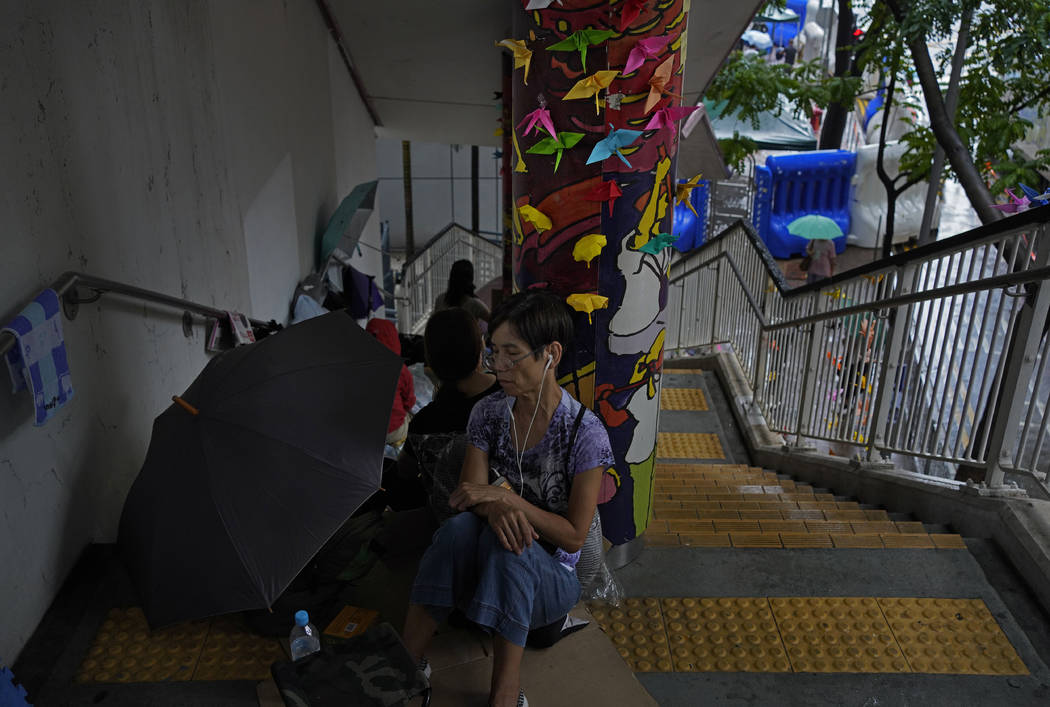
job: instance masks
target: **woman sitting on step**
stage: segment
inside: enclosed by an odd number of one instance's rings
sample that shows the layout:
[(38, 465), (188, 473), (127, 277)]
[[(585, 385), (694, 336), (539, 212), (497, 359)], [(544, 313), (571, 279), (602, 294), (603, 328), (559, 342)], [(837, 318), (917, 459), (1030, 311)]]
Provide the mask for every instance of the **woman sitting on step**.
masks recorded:
[(449, 502), (459, 513), (440, 526), (422, 559), (412, 591), (404, 632), (406, 647), (428, 669), (423, 654), (437, 626), (455, 608), (494, 634), (494, 662), (489, 701), (497, 707), (527, 704), (519, 680), (520, 665), (529, 629), (547, 626), (564, 616), (580, 598), (581, 582), (575, 567), (596, 567), (601, 555), (601, 528), (596, 509), (603, 472), (615, 463), (607, 434), (600, 420), (557, 384), (556, 371), (566, 345), (574, 341), (572, 314), (563, 300), (549, 292), (529, 291), (510, 296), (492, 315), (490, 352), (485, 363), (496, 375), (503, 390), (475, 404), (467, 429), (468, 445), (459, 485)]

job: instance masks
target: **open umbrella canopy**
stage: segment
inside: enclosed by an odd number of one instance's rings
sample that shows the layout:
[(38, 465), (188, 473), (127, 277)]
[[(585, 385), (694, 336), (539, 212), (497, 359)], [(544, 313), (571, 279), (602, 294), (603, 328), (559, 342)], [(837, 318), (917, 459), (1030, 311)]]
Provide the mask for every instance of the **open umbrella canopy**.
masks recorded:
[(176, 403), (156, 418), (146, 460), (126, 499), (120, 523), (118, 542), (151, 627), (246, 609), (269, 607), (325, 542), (379, 486), (385, 434), (402, 361), (340, 311), (304, 321), (252, 345), (240, 347), (213, 358)]
[(812, 240), (828, 240), (840, 237), (844, 234), (840, 227), (835, 221), (828, 217), (815, 214), (810, 214), (794, 220), (788, 224), (788, 231), (793, 235)]
[(742, 34), (741, 39), (761, 51), (769, 49), (773, 44), (772, 40), (768, 34), (759, 30), (749, 29)]
[(370, 181), (356, 186), (347, 197), (345, 197), (329, 221), (318, 242), (318, 268), (323, 267), (331, 254), (337, 248), (350, 255), (357, 245), (363, 230), (374, 209), (374, 204), (378, 181)]

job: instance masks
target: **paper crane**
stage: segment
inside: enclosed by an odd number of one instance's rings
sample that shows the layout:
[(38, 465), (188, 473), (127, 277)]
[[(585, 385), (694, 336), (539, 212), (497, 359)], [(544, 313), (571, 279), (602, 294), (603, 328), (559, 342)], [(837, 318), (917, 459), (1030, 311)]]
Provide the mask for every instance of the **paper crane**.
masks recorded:
[(574, 309), (581, 312), (586, 312), (588, 316), (588, 322), (592, 324), (592, 313), (598, 309), (603, 309), (608, 307), (608, 297), (587, 293), (575, 293), (570, 295), (566, 299), (567, 303)]
[(673, 106), (657, 110), (652, 117), (646, 126), (647, 130), (655, 129), (670, 128), (672, 140), (676, 133), (676, 125), (677, 121), (682, 119), (699, 109), (699, 106)]
[[(1018, 185), (1030, 202), (1029, 208), (1035, 208), (1050, 203), (1050, 188), (1045, 193), (1041, 194), (1036, 190), (1020, 182)], [(1032, 203), (1034, 202), (1043, 202), (1041, 203)]]
[(522, 219), (533, 224), (537, 231), (541, 232), (552, 228), (552, 223), (551, 219), (537, 209), (529, 205), (523, 205), (518, 207), (518, 211)]
[[(549, 110), (545, 107), (541, 107), (523, 116), (523, 120), (517, 126), (519, 130), (526, 124), (523, 136), (528, 136), (531, 131), (538, 130), (540, 126), (546, 130), (553, 138), (556, 134)], [(558, 138), (555, 138), (556, 143)]]
[(576, 31), (561, 41), (547, 46), (547, 50), (564, 51), (580, 51), (583, 70), (586, 71), (586, 54), (589, 46), (601, 44), (617, 34), (613, 30), (585, 29)]
[(638, 248), (639, 251), (657, 255), (662, 250), (673, 245), (678, 240), (679, 236), (668, 233), (658, 233), (653, 236), (643, 245)]
[(998, 209), (1008, 214), (1014, 214), (1024, 210), (1028, 207), (1030, 201), (1027, 196), (1019, 198), (1009, 189), (1005, 189), (1006, 194), (1010, 197), (1010, 201), (1004, 204), (991, 204), (992, 208)]
[(511, 131), (512, 135), (512, 142), (515, 156), (517, 157), (517, 162), (514, 171), (517, 173), (523, 173), (527, 172), (527, 167), (521, 155), (521, 151), (514, 131)]
[(514, 69), (524, 68), (523, 82), (527, 86), (527, 78), (533, 53), (526, 45), (525, 40), (508, 39), (496, 42), (495, 44), (509, 49), (513, 53), (514, 61)]
[(620, 20), (618, 28), (621, 33), (625, 32), (630, 25), (638, 18), (641, 10), (644, 6), (646, 0), (623, 0), (621, 5)]
[(591, 201), (604, 201), (608, 203), (608, 208), (610, 217), (612, 216), (614, 204), (617, 198), (622, 195), (622, 191), (616, 181), (602, 181), (593, 189), (585, 195), (585, 199)]
[(591, 260), (599, 255), (602, 249), (606, 246), (607, 242), (606, 236), (602, 234), (590, 234), (582, 237), (574, 246), (573, 251), (573, 256), (576, 261), (586, 261), (588, 269), (590, 264)]
[(555, 154), (554, 172), (556, 172), (560, 163), (564, 150), (575, 146), (582, 138), (585, 134), (576, 132), (562, 132), (557, 134), (557, 137), (548, 137), (541, 140), (529, 148), (526, 152), (530, 154)]
[(698, 174), (688, 181), (688, 182), (676, 185), (676, 203), (679, 204), (685, 203), (695, 216), (699, 216), (692, 203), (690, 198), (692, 189), (698, 187), (702, 175)]
[(669, 91), (669, 86), (671, 82), (675, 55), (672, 54), (656, 68), (649, 82), (650, 90), (643, 112), (647, 115), (665, 94), (680, 98), (679, 94), (674, 94)]
[(621, 154), (621, 149), (633, 143), (644, 131), (639, 131), (614, 128), (609, 134), (595, 145), (586, 163), (591, 164), (615, 155), (631, 169), (631, 163)]
[(563, 98), (563, 100), (570, 100), (588, 98), (594, 96), (597, 115), (600, 107), (598, 93), (603, 89), (607, 88), (615, 78), (619, 72), (615, 70), (601, 70), (586, 78), (579, 80), (567, 94)]
[[(547, 9), (552, 4), (554, 0), (528, 0), (525, 10), (529, 11)], [(562, 4), (561, 0), (558, 0), (558, 4)]]
[(670, 41), (671, 37), (666, 35), (661, 37), (655, 37), (639, 40), (629, 53), (627, 61), (623, 70), (624, 75), (630, 74), (637, 70), (648, 59), (656, 58), (666, 45)]
[(1050, 203), (1050, 189), (1042, 194), (1035, 196), (1030, 199), (1033, 201), (1040, 201), (1046, 203)]

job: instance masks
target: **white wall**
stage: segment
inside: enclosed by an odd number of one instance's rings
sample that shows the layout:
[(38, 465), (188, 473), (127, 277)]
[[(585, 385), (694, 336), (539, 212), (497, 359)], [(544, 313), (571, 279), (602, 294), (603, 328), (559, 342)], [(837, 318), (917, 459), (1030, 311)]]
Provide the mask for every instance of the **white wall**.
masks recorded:
[[(353, 184), (375, 176), (374, 132), (312, 0), (77, 1), (6, 0), (0, 30), (0, 227), (0, 319), (6, 320), (65, 270), (77, 270), (268, 318), (285, 319), (292, 286), (313, 264), (315, 235)], [(0, 662), (13, 663), (81, 551), (90, 542), (113, 542), (123, 499), (143, 460), (153, 419), (205, 364), (202, 325), (186, 340), (176, 313), (108, 297), (64, 323), (76, 397), (43, 428), (32, 427), (29, 396), (0, 390), (0, 635)], [(375, 218), (364, 240), (379, 242)]]
[[(471, 147), (421, 142), (412, 142), (412, 193), (415, 248), (419, 248), (453, 220), (468, 229), (471, 225)], [(377, 163), (380, 177), (379, 193), (382, 203), (381, 218), (390, 222), (391, 248), (398, 250), (405, 249), (405, 221), (401, 140), (379, 138), (376, 142)], [(495, 148), (480, 146), (479, 151), (479, 229), (499, 233), (502, 229), (500, 169), (502, 161), (494, 158)]]

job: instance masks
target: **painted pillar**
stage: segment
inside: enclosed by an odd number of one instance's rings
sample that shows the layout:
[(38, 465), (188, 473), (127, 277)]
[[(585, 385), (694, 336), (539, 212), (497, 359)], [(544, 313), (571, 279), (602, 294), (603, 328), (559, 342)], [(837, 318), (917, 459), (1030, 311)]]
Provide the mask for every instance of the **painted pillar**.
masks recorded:
[[(615, 545), (630, 541), (646, 529), (650, 517), (664, 339), (670, 235), (673, 213), (678, 125), (675, 116), (681, 90), (688, 0), (563, 0), (538, 10), (524, 10), (530, 1), (522, 0), (514, 7), (513, 36), (517, 67), (513, 74), (513, 227), (516, 288), (545, 287), (569, 299), (576, 309), (577, 340), (564, 357), (558, 376), (562, 385), (601, 416), (608, 429), (618, 464), (604, 481), (601, 511), (605, 536)], [(640, 132), (618, 154), (586, 164), (596, 148), (600, 151), (615, 128)], [(545, 107), (560, 143), (555, 144), (544, 130), (528, 130), (532, 118), (542, 127)], [(579, 49), (550, 49), (559, 42), (562, 47), (586, 45), (586, 58)], [(598, 106), (590, 87), (608, 85), (597, 92)], [(613, 201), (601, 198), (620, 193)]]

